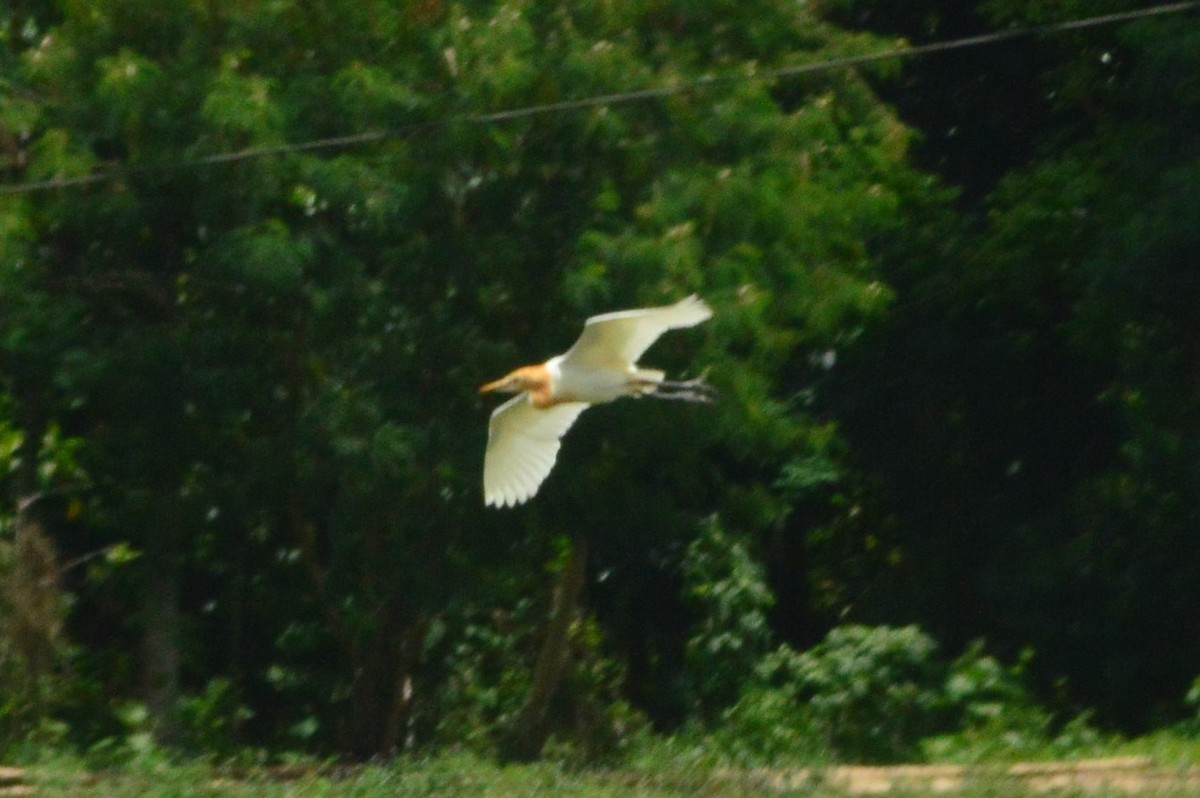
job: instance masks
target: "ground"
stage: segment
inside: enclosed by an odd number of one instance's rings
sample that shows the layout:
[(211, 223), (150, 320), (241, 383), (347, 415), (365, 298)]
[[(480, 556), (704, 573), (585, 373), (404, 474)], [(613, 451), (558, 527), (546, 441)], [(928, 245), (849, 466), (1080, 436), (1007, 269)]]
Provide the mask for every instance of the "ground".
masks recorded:
[(1200, 767), (1170, 768), (1157, 765), (1147, 757), (1116, 757), (1069, 762), (1020, 763), (1006, 766), (922, 765), (883, 766), (878, 767), (852, 766), (757, 773), (755, 779), (761, 788), (785, 794), (813, 792), (823, 789), (848, 795), (917, 794), (975, 794), (979, 789), (1000, 788), (1019, 794), (1042, 794), (1046, 793), (1147, 795), (1169, 793), (1200, 794)]
[(309, 763), (282, 767), (242, 768), (197, 764), (181, 765), (158, 761), (123, 768), (94, 771), (69, 762), (50, 761), (25, 768), (0, 768), (0, 796), (78, 796), (158, 798), (181, 796), (228, 796), (232, 798), (293, 798), (413, 796), (524, 798), (531, 796), (578, 796), (582, 798), (695, 798), (699, 796), (811, 796), (818, 798), (865, 795), (914, 796), (946, 795), (967, 798), (1015, 798), (1027, 796), (1200, 796), (1200, 765), (1165, 766), (1148, 757), (1132, 756), (1064, 762), (964, 766), (960, 765), (848, 766), (786, 770), (724, 770), (651, 774), (617, 770), (574, 770), (551, 764), (503, 767), (465, 754), (432, 759), (355, 767)]

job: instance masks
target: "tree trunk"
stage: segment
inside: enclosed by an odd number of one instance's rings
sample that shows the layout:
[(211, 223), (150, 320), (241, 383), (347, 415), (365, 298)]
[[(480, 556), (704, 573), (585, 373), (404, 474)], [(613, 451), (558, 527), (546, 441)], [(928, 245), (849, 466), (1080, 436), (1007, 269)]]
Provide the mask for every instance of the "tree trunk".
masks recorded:
[[(4, 632), (13, 651), (22, 661), (24, 672), (34, 684), (50, 676), (54, 672), (63, 626), (63, 606), (56, 549), (34, 516), (31, 504), (37, 500), (26, 497), (19, 501), (15, 521), (12, 565), (4, 586), (4, 603), (7, 617), (4, 624)], [(41, 692), (29, 686), (31, 696), (37, 696)]]
[[(40, 449), (48, 424), (38, 396), (25, 396), (19, 404), (23, 438), (17, 453), (19, 465), (13, 476), (12, 487), (16, 508), (11, 569), (4, 583), (5, 624), (4, 632), (13, 651), (22, 661), (25, 673), (33, 684), (50, 676), (55, 666), (63, 625), (63, 605), (56, 548), (45, 530), (44, 494), (38, 488), (38, 470)], [(31, 695), (41, 694), (30, 685)]]
[(561, 682), (569, 660), (569, 636), (571, 625), (577, 616), (579, 603), (585, 582), (587, 550), (586, 539), (579, 535), (572, 535), (567, 562), (556, 587), (551, 614), (543, 643), (535, 664), (529, 698), (518, 715), (507, 737), (501, 745), (501, 755), (506, 759), (518, 761), (532, 761), (539, 756), (549, 734), (548, 711), (551, 702)]
[(422, 622), (411, 624), (403, 631), (398, 660), (393, 664), (394, 676), (394, 685), (391, 706), (383, 729), (381, 753), (391, 755), (410, 750), (413, 744), (412, 717), (414, 698), (413, 674), (420, 656), (422, 642), (426, 634), (427, 624)]
[(142, 606), (143, 635), (142, 644), (142, 664), (143, 692), (156, 741), (164, 745), (172, 745), (178, 742), (178, 720), (176, 716), (180, 699), (180, 649), (179, 644), (181, 567), (179, 549), (179, 521), (175, 500), (170, 495), (160, 497), (161, 506), (160, 521), (149, 533), (144, 549), (144, 567), (147, 573)]

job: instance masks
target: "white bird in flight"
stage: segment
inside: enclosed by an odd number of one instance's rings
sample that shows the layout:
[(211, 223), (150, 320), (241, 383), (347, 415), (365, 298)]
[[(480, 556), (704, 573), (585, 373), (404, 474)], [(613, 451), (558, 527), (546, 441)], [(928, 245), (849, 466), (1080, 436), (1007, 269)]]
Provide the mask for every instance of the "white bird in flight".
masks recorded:
[(692, 327), (712, 317), (712, 309), (694, 294), (672, 305), (607, 313), (588, 318), (582, 334), (566, 353), (550, 358), (546, 362), (517, 369), (501, 379), (481, 386), (480, 393), (498, 392), (518, 394), (492, 412), (484, 464), (484, 504), (499, 507), (519, 505), (534, 496), (554, 466), (562, 437), (588, 405), (609, 402), (624, 396), (652, 396), (657, 398), (701, 402), (712, 401), (712, 388), (701, 378), (679, 382), (667, 381), (663, 371), (638, 367), (637, 360), (667, 330)]

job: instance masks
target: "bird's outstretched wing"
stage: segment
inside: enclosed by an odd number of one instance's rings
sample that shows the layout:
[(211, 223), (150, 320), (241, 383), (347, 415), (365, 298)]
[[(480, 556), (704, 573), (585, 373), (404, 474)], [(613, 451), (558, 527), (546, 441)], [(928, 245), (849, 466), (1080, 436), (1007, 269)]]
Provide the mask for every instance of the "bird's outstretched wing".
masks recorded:
[(560, 439), (569, 429), (582, 411), (588, 407), (588, 403), (568, 402), (541, 409), (532, 404), (527, 393), (522, 393), (500, 406), (492, 413), (489, 425), (489, 435), (484, 464), (484, 496), (486, 505), (501, 507), (518, 505), (532, 497), (553, 468), (560, 446)]
[(712, 309), (695, 294), (672, 305), (659, 307), (628, 310), (603, 314), (589, 318), (580, 337), (564, 355), (561, 365), (566, 369), (577, 365), (582, 367), (626, 369), (635, 364), (648, 348), (667, 330), (694, 326), (712, 317)]

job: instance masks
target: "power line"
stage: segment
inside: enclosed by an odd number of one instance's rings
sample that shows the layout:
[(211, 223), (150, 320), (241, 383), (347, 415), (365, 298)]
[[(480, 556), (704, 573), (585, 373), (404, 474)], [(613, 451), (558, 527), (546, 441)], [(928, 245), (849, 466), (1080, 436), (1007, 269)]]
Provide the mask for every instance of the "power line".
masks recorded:
[(1179, 2), (1061, 22), (1015, 28), (940, 42), (894, 48), (888, 50), (741, 74), (704, 77), (667, 86), (585, 97), (480, 114), (447, 116), (440, 119), (389, 129), (376, 130), (287, 144), (250, 148), (175, 161), (112, 167), (87, 175), (0, 186), (0, 195), (12, 195), (91, 184), (114, 179), (121, 173), (184, 169), (225, 164), (292, 153), (349, 147), (410, 136), (418, 132), (455, 125), (479, 125), (496, 124), (546, 115), (642, 102), (721, 85), (785, 79), (866, 65), (888, 60), (911, 58), (1050, 34), (1080, 30), (1200, 9), (1200, 0)]

